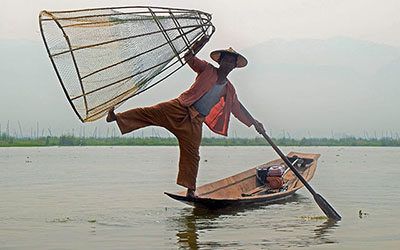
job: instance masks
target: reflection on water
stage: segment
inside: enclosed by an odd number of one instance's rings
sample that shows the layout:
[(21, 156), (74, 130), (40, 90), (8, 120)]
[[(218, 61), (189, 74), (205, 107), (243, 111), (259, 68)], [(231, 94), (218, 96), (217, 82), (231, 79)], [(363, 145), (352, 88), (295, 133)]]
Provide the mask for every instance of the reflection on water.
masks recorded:
[(189, 212), (185, 211), (185, 214), (182, 215), (181, 220), (178, 226), (178, 231), (176, 235), (178, 239), (178, 245), (182, 247), (188, 247), (191, 249), (198, 249), (198, 236), (199, 238), (198, 229), (196, 223), (196, 215), (190, 211)]
[[(168, 220), (170, 230), (176, 230), (177, 243), (180, 248), (185, 249), (235, 248), (246, 248), (252, 245), (256, 248), (266, 248), (304, 247), (329, 244), (338, 243), (336, 239), (332, 236), (335, 230), (338, 226), (337, 222), (329, 220), (306, 220), (299, 218), (286, 218), (283, 213), (280, 218), (270, 214), (267, 206), (258, 204), (244, 207), (235, 207), (216, 210), (210, 210), (198, 208), (185, 207), (175, 216)], [(285, 200), (278, 202), (273, 205), (282, 209), (286, 206), (300, 206), (305, 201), (310, 201), (309, 198), (298, 195), (294, 195)], [(227, 239), (222, 239), (214, 240), (212, 236), (223, 232), (234, 236)], [(249, 242), (246, 242), (248, 238), (253, 240)]]
[(319, 225), (318, 225), (314, 231), (315, 232), (315, 236), (314, 239), (321, 241), (321, 244), (338, 243), (337, 240), (334, 240), (329, 237), (332, 233), (333, 234), (334, 229), (338, 227), (338, 222), (328, 219), (326, 221)]
[(231, 210), (223, 209), (225, 210), (212, 211), (204, 209), (192, 208), (184, 208), (181, 212), (178, 218), (174, 222), (174, 228), (178, 231), (176, 232), (178, 247), (186, 249), (200, 249), (202, 245), (202, 247), (212, 248), (219, 247), (233, 247), (238, 245), (237, 243), (233, 242), (223, 244), (219, 242), (213, 241), (202, 241), (199, 238), (201, 232), (208, 232), (219, 229), (217, 220), (220, 216), (224, 215), (228, 215), (235, 216), (237, 210)]

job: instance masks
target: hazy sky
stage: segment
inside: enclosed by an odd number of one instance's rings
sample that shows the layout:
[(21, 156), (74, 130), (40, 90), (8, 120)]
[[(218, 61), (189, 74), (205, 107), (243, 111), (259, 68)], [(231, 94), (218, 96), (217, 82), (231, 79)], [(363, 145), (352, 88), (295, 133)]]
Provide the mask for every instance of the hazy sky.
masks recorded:
[(40, 10), (60, 10), (95, 7), (131, 5), (142, 5), (165, 6), (199, 9), (213, 14), (213, 22), (218, 30), (212, 41), (216, 47), (231, 43), (236, 47), (241, 48), (256, 44), (272, 38), (282, 38), (286, 39), (301, 38), (326, 38), (334, 36), (345, 36), (392, 45), (400, 46), (400, 36), (398, 30), (400, 23), (400, 1), (396, 0), (266, 0), (235, 1), (231, 0), (196, 0), (142, 1), (138, 0), (132, 1), (117, 0), (113, 1), (89, 0), (36, 0), (32, 1), (24, 0), (1, 0), (0, 17), (0, 39), (22, 38), (35, 40), (40, 38), (37, 18)]
[[(287, 41), (304, 38), (311, 39), (328, 39), (334, 37), (347, 37), (396, 47), (400, 47), (400, 0), (394, 0), (251, 0), (247, 1), (207, 0), (158, 1), (120, 0), (112, 1), (90, 0), (24, 0), (0, 0), (0, 41), (32, 41), (42, 44), (38, 24), (38, 15), (41, 10), (65, 10), (96, 7), (147, 5), (198, 9), (213, 14), (213, 22), (217, 30), (210, 42), (199, 55), (206, 58), (212, 49), (232, 46), (239, 51), (249, 49), (253, 46), (274, 39), (283, 39)], [(2, 83), (0, 77), (0, 84), (7, 87), (0, 92), (0, 128), (3, 133), (8, 120), (13, 124), (14, 130), (19, 127), (17, 122), (21, 121), (25, 134), (29, 134), (29, 129), (36, 128), (36, 121), (40, 122), (41, 128), (58, 128), (60, 132), (68, 128), (83, 126), (72, 111), (62, 92), (43, 47), (41, 50), (35, 47), (36, 56), (39, 52), (40, 67), (36, 70), (36, 75), (28, 76), (16, 83)], [(316, 135), (330, 136), (331, 128), (343, 133), (362, 134), (363, 129), (371, 131), (391, 130), (396, 131), (400, 123), (396, 120), (390, 123), (383, 123), (382, 127), (365, 119), (366, 126), (360, 126), (347, 121), (347, 126), (338, 118), (336, 123), (325, 122), (333, 125), (330, 129), (326, 124), (313, 123), (314, 127), (310, 128), (309, 123), (295, 124), (288, 122), (285, 116), (278, 117), (279, 110), (273, 104), (268, 107), (263, 106), (258, 100), (274, 94), (270, 90), (278, 89), (276, 83), (271, 82), (267, 85), (260, 81), (251, 91), (246, 85), (235, 84), (240, 96), (245, 96), (244, 101), (269, 128), (280, 131), (285, 129), (289, 132), (295, 130)], [(175, 97), (192, 82), (190, 73), (186, 84), (178, 85), (160, 85), (156, 91), (152, 91), (134, 98), (134, 105), (149, 104)], [(36, 63), (26, 58), (17, 58), (5, 59), (0, 55), (0, 71), (10, 80), (17, 72), (23, 76), (24, 68)], [(85, 128), (92, 130), (94, 126), (107, 126), (102, 120), (94, 124), (85, 124)], [(319, 106), (305, 99), (303, 105), (317, 110)], [(188, 74), (188, 68), (176, 73), (175, 80)], [(250, 65), (242, 72), (249, 72), (258, 65)], [(292, 85), (285, 86), (289, 90), (296, 85), (294, 80)], [(325, 97), (321, 91), (318, 97), (323, 101)], [(240, 71), (235, 71), (233, 77), (241, 75)], [(44, 117), (46, 113), (52, 113), (51, 117)], [(25, 98), (25, 103), (21, 103), (21, 96)], [(276, 55), (279, 59), (285, 52)], [(16, 99), (15, 103), (10, 103), (10, 99)], [(124, 104), (123, 110), (131, 105)], [(248, 97), (254, 92), (254, 99)], [(59, 117), (52, 114), (59, 111)], [(253, 131), (248, 135), (256, 135)], [(382, 116), (382, 121), (387, 117)], [(27, 82), (27, 78), (33, 81)], [(38, 88), (32, 90), (32, 86)], [(340, 115), (339, 110), (336, 115)]]

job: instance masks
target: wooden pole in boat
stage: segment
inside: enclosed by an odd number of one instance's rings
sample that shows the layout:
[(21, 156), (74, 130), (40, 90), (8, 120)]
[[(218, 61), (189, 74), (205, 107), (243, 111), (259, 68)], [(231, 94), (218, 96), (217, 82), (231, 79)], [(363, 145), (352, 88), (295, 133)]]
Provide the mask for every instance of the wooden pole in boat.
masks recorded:
[[(314, 199), (321, 209), (326, 215), (328, 218), (336, 221), (340, 221), (341, 217), (338, 212), (336, 212), (334, 208), (319, 194), (314, 190), (292, 164), (289, 160), (276, 145), (272, 140), (266, 133), (265, 131), (261, 133), (263, 136), (285, 163), (299, 179), (310, 192), (313, 195)], [(242, 110), (252, 119), (254, 125), (256, 124), (255, 120), (253, 117), (246, 108), (242, 105), (241, 106)]]

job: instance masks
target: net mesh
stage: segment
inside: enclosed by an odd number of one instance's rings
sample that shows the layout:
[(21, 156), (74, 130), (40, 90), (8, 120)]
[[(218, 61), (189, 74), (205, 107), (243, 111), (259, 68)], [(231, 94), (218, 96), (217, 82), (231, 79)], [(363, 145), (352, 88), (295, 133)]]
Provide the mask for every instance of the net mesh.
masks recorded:
[(42, 36), (52, 63), (65, 93), (75, 112), (82, 122), (94, 121), (104, 116), (111, 107), (120, 105), (128, 99), (150, 88), (164, 79), (184, 65), (183, 55), (195, 41), (200, 40), (204, 35), (211, 36), (215, 30), (211, 22), (211, 15), (202, 11), (151, 7), (119, 7), (68, 11), (42, 11), (39, 17)]

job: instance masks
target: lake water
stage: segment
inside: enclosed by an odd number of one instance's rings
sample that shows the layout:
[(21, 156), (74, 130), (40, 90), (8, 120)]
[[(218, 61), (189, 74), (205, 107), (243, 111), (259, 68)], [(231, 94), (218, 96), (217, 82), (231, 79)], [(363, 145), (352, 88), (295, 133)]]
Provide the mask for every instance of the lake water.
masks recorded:
[[(178, 147), (65, 147), (43, 148), (0, 148), (0, 249), (284, 249), (288, 248), (319, 249), (400, 249), (400, 222), (398, 210), (400, 206), (400, 148), (308, 147), (282, 147), (283, 152), (296, 151), (322, 154), (311, 185), (330, 202), (344, 219), (336, 224), (317, 217), (324, 215), (306, 189), (302, 189), (291, 198), (279, 204), (209, 212), (192, 208), (167, 197), (162, 192), (182, 190), (175, 182), (177, 170)], [(234, 174), (278, 157), (271, 148), (267, 147), (202, 147), (198, 181), (199, 185)]]

